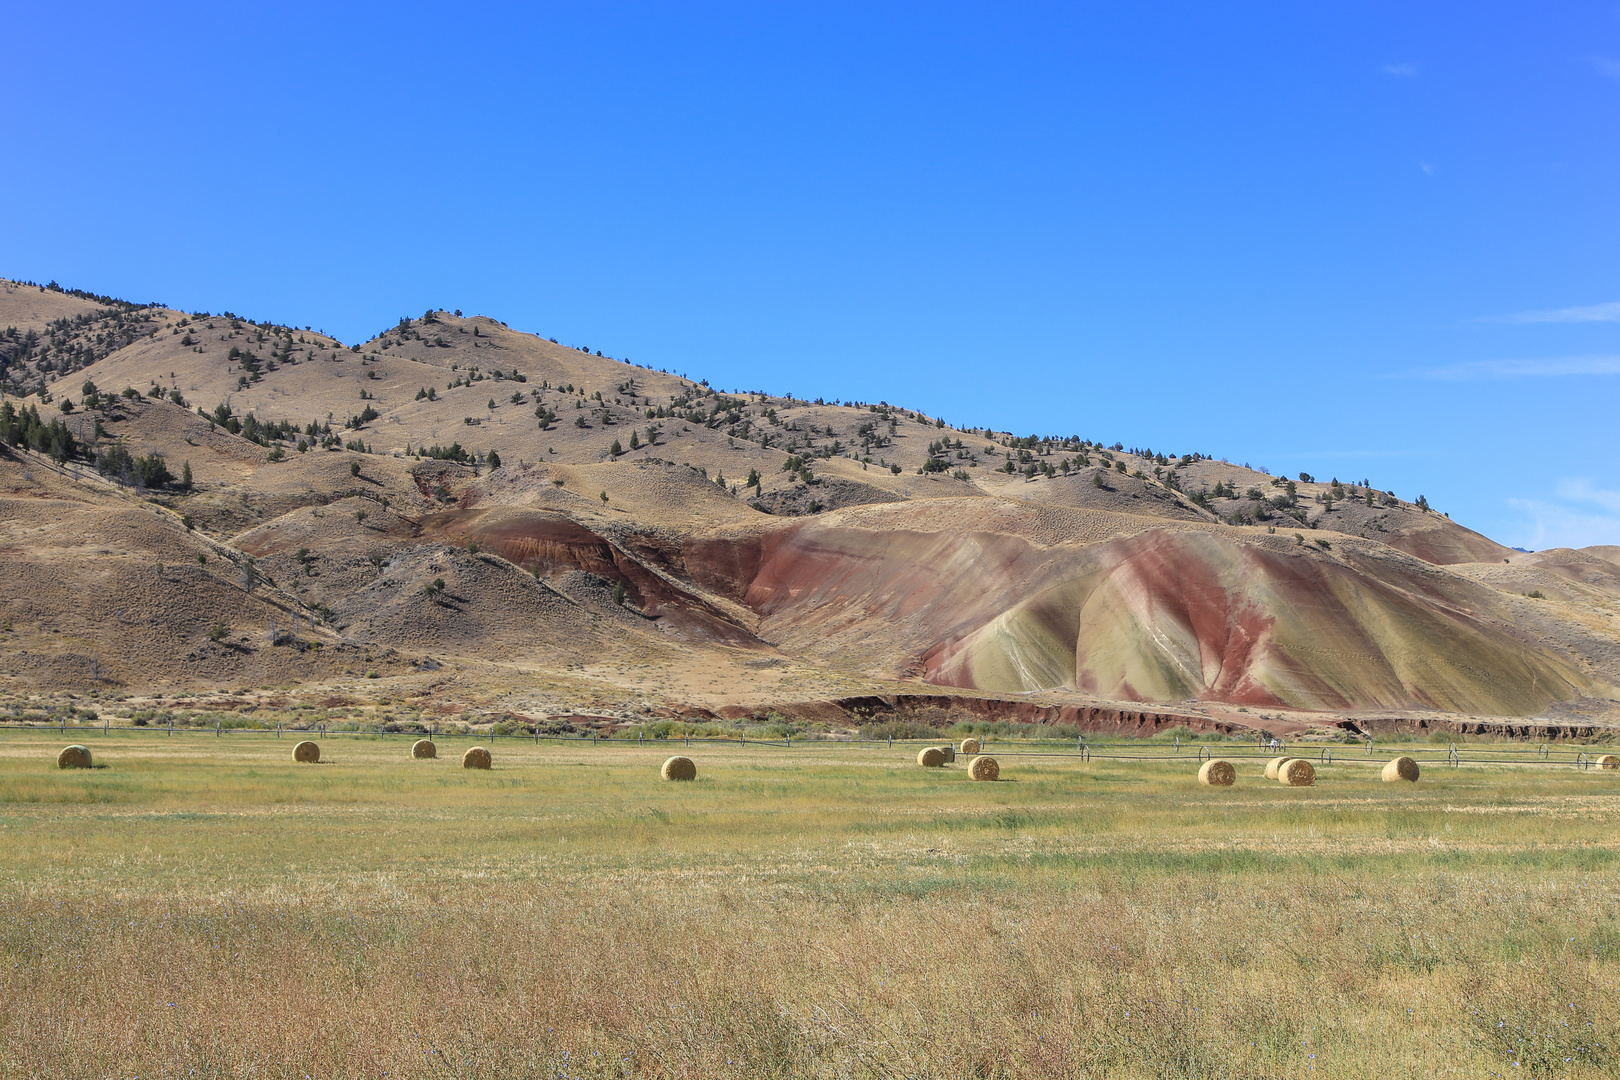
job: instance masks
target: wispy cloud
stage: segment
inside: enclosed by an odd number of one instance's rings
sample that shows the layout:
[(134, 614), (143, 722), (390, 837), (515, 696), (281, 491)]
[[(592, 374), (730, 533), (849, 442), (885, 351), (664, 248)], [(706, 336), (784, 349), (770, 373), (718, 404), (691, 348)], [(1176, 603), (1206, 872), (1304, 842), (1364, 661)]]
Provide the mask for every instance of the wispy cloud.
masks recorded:
[(1603, 544), (1620, 544), (1620, 491), (1602, 488), (1585, 478), (1566, 478), (1558, 482), (1552, 499), (1509, 499), (1509, 505), (1525, 516), (1524, 530), (1513, 538), (1516, 545), (1538, 550), (1555, 547), (1582, 547)]
[(1595, 504), (1609, 511), (1620, 514), (1620, 491), (1599, 488), (1586, 478), (1571, 478), (1560, 480), (1555, 488), (1559, 498), (1571, 501)]
[(1612, 58), (1599, 56), (1588, 56), (1586, 61), (1599, 73), (1609, 78), (1620, 79), (1620, 61)]
[(1419, 70), (1415, 64), (1408, 62), (1383, 65), (1381, 69), (1383, 73), (1389, 76), (1403, 78), (1412, 78), (1417, 76)]
[(1590, 355), (1573, 357), (1489, 360), (1475, 361), (1415, 371), (1405, 373), (1410, 377), (1455, 381), (1605, 375), (1620, 374), (1620, 355)]
[(1427, 176), (1433, 177), (1437, 172), (1437, 167), (1431, 163), (1423, 162), (1418, 162), (1419, 169)]
[(1620, 322), (1620, 301), (1590, 305), (1551, 309), (1533, 310), (1503, 315), (1486, 317), (1483, 321), (1523, 324), (1558, 323)]

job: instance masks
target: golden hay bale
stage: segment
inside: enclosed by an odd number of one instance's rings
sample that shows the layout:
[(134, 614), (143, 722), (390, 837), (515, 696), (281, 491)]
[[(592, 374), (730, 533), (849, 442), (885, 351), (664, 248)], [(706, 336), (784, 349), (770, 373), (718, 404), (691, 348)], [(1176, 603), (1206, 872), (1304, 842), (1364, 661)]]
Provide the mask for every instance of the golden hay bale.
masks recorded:
[(468, 769), (480, 769), (487, 770), (491, 768), (492, 760), (490, 752), (485, 748), (475, 746), (467, 750), (462, 757), (462, 767)]
[(1381, 774), (1382, 780), (1386, 782), (1409, 781), (1415, 782), (1419, 779), (1420, 771), (1418, 763), (1412, 757), (1402, 756), (1388, 762), (1383, 768)]
[(1620, 756), (1612, 754), (1607, 754), (1599, 758), (1597, 764), (1604, 769), (1620, 769)]
[(999, 764), (993, 757), (983, 756), (975, 756), (969, 764), (968, 773), (970, 779), (977, 781), (996, 781), (999, 777)]
[(1290, 759), (1286, 757), (1276, 757), (1268, 761), (1265, 770), (1265, 779), (1274, 780), (1278, 778), (1278, 770), (1282, 764)]
[(1314, 766), (1307, 760), (1295, 758), (1284, 762), (1278, 769), (1278, 781), (1285, 785), (1298, 787), (1314, 785), (1315, 775)]
[(678, 781), (685, 781), (694, 780), (696, 776), (696, 766), (693, 760), (684, 756), (672, 756), (665, 761), (661, 769), (661, 775), (665, 780)]
[(964, 755), (975, 755), (980, 753), (982, 747), (980, 740), (973, 738), (968, 738), (963, 740), (958, 751)]
[(1197, 774), (1199, 782), (1207, 786), (1230, 786), (1234, 784), (1236, 779), (1236, 771), (1234, 766), (1226, 760), (1212, 758), (1201, 765)]
[(956, 751), (954, 745), (948, 744), (938, 748), (944, 756), (945, 763), (954, 763), (956, 756)]
[(301, 763), (318, 763), (320, 758), (320, 749), (317, 742), (305, 740), (296, 744), (293, 750), (293, 761)]
[(437, 757), (436, 743), (428, 739), (417, 740), (411, 747), (411, 756), (416, 759), (429, 759)]
[(59, 769), (80, 768), (87, 769), (92, 767), (92, 758), (91, 751), (83, 745), (74, 744), (63, 748), (56, 759)]
[(939, 747), (928, 747), (920, 750), (917, 757), (918, 765), (926, 767), (941, 767), (945, 762), (944, 754)]

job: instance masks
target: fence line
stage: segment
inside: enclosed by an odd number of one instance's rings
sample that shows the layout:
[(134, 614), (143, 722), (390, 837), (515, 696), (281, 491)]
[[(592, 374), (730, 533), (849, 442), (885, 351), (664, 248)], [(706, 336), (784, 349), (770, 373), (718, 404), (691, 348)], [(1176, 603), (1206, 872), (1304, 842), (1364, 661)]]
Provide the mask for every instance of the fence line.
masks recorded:
[[(989, 743), (981, 737), (982, 752), (1010, 758), (1065, 758), (1083, 761), (1204, 761), (1216, 756), (1245, 761), (1282, 756), (1314, 757), (1318, 763), (1382, 766), (1391, 755), (1405, 755), (1430, 766), (1473, 764), (1517, 764), (1598, 768), (1596, 756), (1586, 748), (1572, 747), (1562, 752), (1542, 743), (1534, 747), (1460, 747), (1453, 742), (1446, 747), (1365, 743), (1365, 756), (1344, 753), (1354, 744), (1337, 744), (1341, 756), (1334, 758), (1335, 745), (1305, 744), (1296, 747), (1240, 744), (1183, 746), (1178, 736), (1171, 747), (1144, 746), (1137, 750), (1116, 744), (1093, 745), (1079, 738), (1074, 749), (1020, 748), (1039, 744)], [(465, 739), (476, 742), (508, 741), (620, 747), (729, 746), (775, 749), (893, 748), (898, 741), (902, 748), (943, 744), (949, 740), (905, 739), (770, 739), (684, 735), (659, 738), (601, 738), (599, 733), (585, 732), (578, 735), (531, 733), (501, 735), (496, 732), (388, 731), (380, 727), (330, 730), (323, 722), (308, 728), (289, 728), (278, 722), (275, 728), (224, 727), (221, 721), (210, 728), (168, 725), (111, 725), (105, 718), (100, 725), (67, 725), (64, 718), (55, 723), (0, 723), (0, 731), (55, 731), (61, 735), (148, 734), (172, 739), (175, 734), (221, 738), (225, 735), (270, 737), (432, 740)]]

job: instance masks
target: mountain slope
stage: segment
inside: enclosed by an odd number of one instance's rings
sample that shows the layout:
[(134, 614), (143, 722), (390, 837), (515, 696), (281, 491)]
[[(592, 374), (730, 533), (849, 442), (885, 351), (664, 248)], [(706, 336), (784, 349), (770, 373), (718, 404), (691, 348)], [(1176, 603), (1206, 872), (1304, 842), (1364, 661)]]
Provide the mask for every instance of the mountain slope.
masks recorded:
[[(11, 285), (0, 290), (0, 324), (37, 329), (30, 351), (13, 355), (14, 406), (72, 433), (71, 453), (19, 430), (9, 465), (12, 485), (0, 602), (39, 616), (8, 647), (19, 680), (41, 655), (94, 657), (95, 670), (125, 685), (223, 683), (248, 678), (330, 683), (381, 664), (375, 688), (457, 684), (469, 693), (579, 694), (623, 707), (725, 706), (928, 684), (970, 692), (1096, 702), (1210, 703), (1323, 712), (1411, 709), (1521, 717), (1569, 701), (1602, 713), (1620, 679), (1620, 570), (1609, 552), (1520, 554), (1366, 482), (1286, 480), (1205, 456), (959, 427), (888, 403), (847, 403), (732, 392), (512, 330), (495, 320), (433, 311), (350, 348), (307, 330)], [(160, 454), (177, 480), (142, 488), (130, 464)], [(172, 609), (174, 616), (144, 642), (125, 619)], [(28, 607), (51, 578), (97, 583)], [(151, 519), (170, 530), (121, 544), (128, 522)], [(59, 661), (64, 679), (87, 678), (87, 661)], [(235, 640), (244, 650), (213, 656), (218, 640)]]

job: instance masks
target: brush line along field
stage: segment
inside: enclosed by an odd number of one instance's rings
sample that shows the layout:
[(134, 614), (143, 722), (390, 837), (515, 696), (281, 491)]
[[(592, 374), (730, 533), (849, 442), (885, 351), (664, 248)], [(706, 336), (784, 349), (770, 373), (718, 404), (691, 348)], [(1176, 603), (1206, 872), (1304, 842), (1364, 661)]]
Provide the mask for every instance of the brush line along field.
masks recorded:
[(320, 765), (294, 765), (291, 739), (116, 734), (91, 740), (95, 769), (57, 770), (58, 733), (6, 731), (0, 739), (0, 1077), (1166, 1077), (1613, 1076), (1620, 1063), (1620, 913), (1615, 830), (1620, 772), (1526, 765), (1426, 766), (1418, 783), (1385, 784), (1366, 762), (1318, 764), (1316, 786), (1294, 790), (1263, 778), (1264, 759), (1239, 757), (1235, 787), (1201, 788), (1196, 762), (1003, 756), (1000, 783), (970, 783), (965, 757), (939, 768), (918, 768), (915, 748), (694, 746), (695, 782), (663, 782), (658, 768), (674, 745), (497, 742), (491, 771), (462, 769), (460, 739), (437, 759), (412, 760), (409, 739), (325, 739)]

